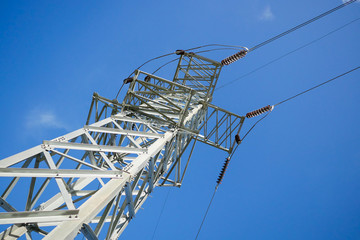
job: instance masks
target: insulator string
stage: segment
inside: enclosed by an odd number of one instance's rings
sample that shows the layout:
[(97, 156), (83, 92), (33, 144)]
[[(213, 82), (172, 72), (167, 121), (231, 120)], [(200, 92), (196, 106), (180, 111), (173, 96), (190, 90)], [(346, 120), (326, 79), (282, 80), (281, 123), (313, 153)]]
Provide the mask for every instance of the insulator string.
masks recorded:
[(285, 57), (302, 49), (321, 40), (321, 39), (325, 38), (334, 33), (357, 21), (360, 20), (360, 18), (357, 18), (329, 32), (324, 35), (297, 48), (266, 63), (260, 66), (249, 72), (244, 74), (239, 77), (228, 82), (216, 88), (215, 90), (218, 90), (222, 88), (232, 84), (254, 73), (271, 64), (280, 60)]
[(248, 52), (248, 49), (246, 48), (242, 50), (222, 60), (221, 63), (223, 65), (228, 65), (236, 61), (237, 61), (242, 58), (245, 57)]
[(262, 114), (266, 112), (271, 111), (273, 110), (274, 106), (273, 106), (267, 105), (269, 106), (266, 106), (262, 108), (256, 110), (248, 113), (246, 114), (246, 118), (251, 118)]
[(214, 191), (208, 206), (203, 218), (200, 226), (196, 235), (195, 240), (197, 239), (200, 233), (202, 227), (207, 216), (209, 210), (211, 206), (216, 193), (218, 188), (221, 183), (229, 164), (231, 159), (239, 146), (241, 141), (238, 141), (237, 138), (240, 138), (237, 134), (235, 138), (238, 144), (236, 146), (226, 159), (224, 163), (221, 171), (216, 182), (217, 183), (215, 187)]
[(244, 136), (242, 139), (242, 142), (246, 137), (253, 129), (257, 124), (268, 116), (271, 112), (270, 110), (269, 112), (256, 122), (252, 126)]

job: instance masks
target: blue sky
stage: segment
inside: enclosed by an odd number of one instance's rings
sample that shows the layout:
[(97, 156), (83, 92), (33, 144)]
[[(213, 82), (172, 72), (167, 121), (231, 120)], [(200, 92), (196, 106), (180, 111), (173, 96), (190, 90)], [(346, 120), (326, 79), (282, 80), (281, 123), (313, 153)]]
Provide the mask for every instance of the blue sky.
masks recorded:
[[(150, 58), (173, 51), (211, 43), (241, 45), (249, 48), (267, 39), (342, 3), (342, 0), (296, 1), (235, 0), (213, 1), (160, 1), (35, 1), (1, 1), (0, 14), (0, 75), (1, 87), (0, 102), (3, 113), (0, 119), (1, 132), (0, 159), (22, 151), (81, 127), (85, 122), (93, 91), (113, 99), (121, 83), (135, 68)], [(360, 239), (360, 134), (358, 105), (360, 101), (360, 69), (325, 86), (277, 107), (266, 119), (259, 124), (241, 145), (232, 160), (210, 210), (199, 239)], [(314, 85), (359, 66), (360, 19), (336, 32), (214, 92), (214, 104), (240, 115), (270, 104), (274, 104)], [(216, 179), (226, 154), (208, 146), (198, 144), (182, 187), (170, 190), (154, 239), (194, 239), (215, 185)], [(237, 78), (360, 17), (360, 3), (354, 3), (312, 24), (248, 54), (245, 58), (223, 69), (219, 81), (219, 86)], [(157, 188), (125, 231), (121, 239), (151, 239), (169, 188)], [(204, 55), (219, 61), (234, 52), (219, 51)], [(160, 76), (170, 78), (174, 72), (175, 64), (159, 72)], [(144, 71), (151, 71), (164, 62), (159, 61), (144, 67)], [(245, 120), (243, 133), (258, 119)]]

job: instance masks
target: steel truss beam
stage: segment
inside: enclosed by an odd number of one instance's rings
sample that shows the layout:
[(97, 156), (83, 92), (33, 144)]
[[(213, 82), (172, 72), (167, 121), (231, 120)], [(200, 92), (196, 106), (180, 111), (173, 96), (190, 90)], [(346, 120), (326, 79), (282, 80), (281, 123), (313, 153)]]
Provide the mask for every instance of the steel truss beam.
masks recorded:
[[(233, 137), (240, 131), (244, 118), (215, 106), (210, 103), (221, 68), (221, 64), (210, 59), (191, 53), (185, 53), (180, 58), (174, 77), (172, 81), (138, 70), (136, 70), (126, 95), (122, 103), (102, 97), (94, 92), (85, 126), (75, 131), (49, 141), (45, 141), (40, 145), (7, 158), (0, 160), (0, 176), (2, 181), (0, 203), (3, 210), (0, 214), (0, 224), (14, 224), (0, 234), (0, 239), (16, 239), (25, 234), (27, 238), (31, 238), (31, 234), (39, 233), (47, 239), (74, 239), (80, 232), (88, 239), (117, 239), (136, 214), (151, 192), (158, 186), (181, 186), (196, 142), (200, 141), (228, 152), (232, 151), (235, 143)], [(19, 200), (13, 203), (14, 196), (27, 196)]]

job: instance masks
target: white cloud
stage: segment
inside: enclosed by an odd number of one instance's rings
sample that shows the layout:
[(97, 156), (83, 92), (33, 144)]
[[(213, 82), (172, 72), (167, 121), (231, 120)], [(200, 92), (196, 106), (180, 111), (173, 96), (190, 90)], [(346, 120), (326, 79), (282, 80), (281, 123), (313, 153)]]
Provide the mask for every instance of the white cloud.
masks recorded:
[(267, 21), (273, 20), (275, 16), (274, 15), (272, 11), (270, 6), (266, 6), (259, 18), (260, 20)]
[(59, 119), (53, 111), (49, 110), (32, 109), (34, 110), (30, 111), (26, 118), (26, 127), (29, 129), (40, 128), (52, 128), (63, 129), (67, 129), (67, 126), (63, 123)]

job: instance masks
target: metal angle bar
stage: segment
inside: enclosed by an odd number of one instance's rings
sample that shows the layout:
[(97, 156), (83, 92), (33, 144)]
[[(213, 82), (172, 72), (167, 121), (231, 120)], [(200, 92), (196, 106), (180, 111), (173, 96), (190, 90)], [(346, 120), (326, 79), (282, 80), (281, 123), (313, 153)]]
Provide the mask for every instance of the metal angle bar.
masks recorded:
[[(175, 104), (169, 99), (161, 94), (160, 94), (149, 88), (145, 85), (144, 86), (145, 88), (150, 90), (150, 92), (158, 96), (170, 104), (177, 108), (179, 109), (177, 110), (183, 110), (180, 107)], [(143, 84), (142, 82), (141, 84)], [(162, 91), (161, 93), (163, 93)]]
[(0, 224), (9, 224), (30, 223), (54, 222), (58, 222), (75, 220), (78, 218), (79, 210), (55, 210), (51, 211), (32, 211), (16, 212), (0, 213)]
[(2, 207), (5, 211), (10, 212), (16, 212), (17, 210), (9, 204), (6, 200), (1, 197), (0, 198), (0, 207)]
[(164, 109), (168, 109), (175, 112), (179, 112), (181, 109), (179, 107), (175, 108), (170, 106), (157, 101), (156, 102), (157, 98), (153, 99), (150, 99), (146, 97), (140, 95), (135, 92), (133, 92), (130, 94), (137, 98), (140, 98), (148, 102), (149, 103), (156, 105), (156, 107), (162, 107)]
[[(186, 94), (190, 91), (176, 90), (170, 90), (166, 89), (168, 90), (162, 90), (161, 93), (164, 94)], [(138, 91), (140, 90), (135, 91), (139, 94), (157, 95), (159, 94), (157, 93), (156, 93), (153, 89), (154, 93), (144, 90)]]
[[(15, 186), (19, 180), (21, 178), (13, 178), (12, 180), (1, 196), (4, 199), (6, 199), (9, 194), (10, 194), (12, 190)], [(31, 163), (32, 159), (30, 158), (26, 160), (22, 167), (22, 168), (26, 168)]]
[(5, 168), (5, 167), (9, 167), (23, 161), (35, 156), (35, 155), (39, 154), (44, 150), (40, 147), (42, 146), (37, 146), (30, 149), (19, 153), (9, 157), (2, 160), (0, 160), (0, 167)]
[(89, 126), (85, 125), (84, 128), (85, 130), (89, 130), (89, 131), (106, 133), (117, 134), (133, 136), (145, 137), (152, 138), (159, 138), (163, 137), (161, 134), (149, 132), (136, 131), (120, 129), (111, 128), (101, 127), (97, 127)]
[(67, 178), (93, 177), (110, 178), (122, 178), (123, 171), (99, 170), (71, 170), (65, 169), (67, 170), (59, 169), (42, 169), (36, 168), (32, 169), (28, 168), (0, 168), (0, 177), (8, 177), (12, 176), (19, 177), (37, 177), (54, 178), (52, 177)]
[[(104, 152), (101, 151), (99, 152), (101, 156), (108, 165), (112, 170), (116, 170), (115, 166), (112, 163), (109, 159), (104, 153)], [(85, 135), (92, 144), (97, 146), (97, 142), (93, 139), (89, 133), (85, 131)], [(104, 146), (106, 145), (102, 145), (100, 146)]]
[(218, 131), (217, 133), (218, 126), (222, 125), (222, 124), (226, 119), (227, 115), (223, 115), (220, 119), (219, 121), (218, 116), (218, 111), (216, 111), (216, 127), (213, 128), (207, 136), (208, 138), (212, 137), (213, 134), (216, 134), (216, 138), (218, 141)]
[(129, 217), (132, 218), (135, 216), (134, 202), (133, 201), (132, 192), (131, 188), (130, 183), (127, 183), (125, 186), (125, 190), (127, 202), (129, 214)]
[[(225, 130), (224, 132), (220, 137), (219, 143), (220, 145), (224, 143), (224, 141), (227, 141), (225, 140), (230, 139), (230, 145), (233, 140), (231, 136), (231, 134), (235, 131), (237, 127), (241, 125), (241, 122), (238, 122), (235, 126), (234, 125), (232, 129), (231, 127), (233, 126), (229, 126), (229, 128), (227, 128), (226, 132)], [(220, 143), (220, 140), (224, 137), (222, 136), (226, 135), (222, 141)], [(230, 130), (228, 131), (227, 131), (228, 129)]]
[[(168, 178), (174, 169), (174, 168), (179, 161), (183, 154), (187, 148), (191, 141), (191, 139), (187, 141), (185, 145), (181, 150), (181, 151), (177, 157), (175, 161), (175, 163), (174, 161), (170, 170), (169, 170), (166, 176), (166, 177), (163, 178), (163, 182), (160, 184), (162, 185), (166, 182), (164, 181), (168, 181)], [(175, 150), (176, 152), (176, 149)]]
[[(170, 96), (169, 99), (167, 95), (167, 98), (171, 101), (174, 101), (179, 108), (182, 109), (184, 108), (185, 104), (184, 102), (186, 101), (186, 97), (185, 97), (182, 99), (173, 98), (172, 100)], [(158, 102), (161, 102), (166, 103), (166, 101), (164, 101), (161, 99), (157, 99)], [(187, 96), (186, 94), (185, 96)]]
[[(192, 62), (196, 63), (193, 65), (189, 64), (189, 66), (187, 70), (187, 71), (190, 76), (190, 71), (191, 71), (196, 74), (199, 76), (195, 76), (193, 77), (205, 79), (206, 78), (210, 78), (213, 76), (210, 74), (205, 70), (201, 68), (201, 65), (202, 64), (198, 63), (193, 57)], [(191, 67), (193, 66), (198, 66), (200, 67), (199, 70), (201, 71), (199, 71), (195, 68)]]
[(79, 207), (79, 216), (76, 221), (67, 222), (63, 222), (60, 224), (45, 237), (44, 240), (74, 239), (81, 227), (84, 222), (89, 222), (119, 193), (129, 179), (130, 175), (127, 174), (126, 179), (112, 179), (107, 184), (100, 189), (89, 199)]
[(127, 122), (136, 123), (143, 124), (147, 126), (149, 126), (147, 125), (151, 123), (145, 120), (133, 118), (126, 117), (115, 115), (114, 115), (110, 117), (114, 120), (117, 120)]
[[(50, 151), (55, 153), (59, 155), (67, 158), (74, 161), (84, 165), (92, 168), (98, 170), (105, 170), (101, 168), (96, 166), (96, 165), (91, 164), (84, 161), (71, 156), (64, 153), (58, 151), (54, 149), (50, 150)], [(68, 152), (69, 150), (70, 149), (65, 150)], [(89, 157), (90, 159), (90, 156)]]
[[(117, 239), (127, 225), (131, 219), (128, 215), (124, 214), (123, 213), (124, 210), (126, 205), (126, 201), (125, 200), (114, 222), (115, 224), (112, 229), (111, 232), (112, 232), (110, 240), (111, 239)], [(148, 177), (149, 175), (147, 174), (141, 185), (140, 189), (134, 201), (135, 211), (135, 215), (139, 209), (146, 199), (148, 196), (150, 194), (144, 191), (147, 183), (148, 183)], [(143, 195), (142, 199), (140, 197)]]
[[(33, 194), (35, 186), (36, 180), (36, 176), (32, 177), (29, 189), (29, 191), (27, 200), (25, 210), (28, 211), (30, 210)], [(39, 157), (38, 155), (35, 161), (34, 168), (39, 168)], [(23, 170), (25, 169), (20, 169)]]
[(95, 99), (95, 95), (93, 93), (93, 95), (89, 111), (88, 116), (86, 122), (86, 124), (90, 124), (89, 123), (91, 116), (92, 111)]
[(173, 121), (173, 120), (163, 113), (162, 113), (148, 103), (140, 98), (139, 99), (139, 100), (150, 108), (154, 111), (162, 116), (166, 119), (174, 124), (175, 124), (177, 123)]
[[(62, 196), (69, 210), (74, 209), (75, 209), (75, 206), (74, 206), (71, 194), (69, 193), (67, 187), (65, 183), (62, 178), (55, 177), (55, 180), (58, 186)], [(53, 169), (57, 169), (56, 165), (55, 165), (51, 156), (49, 152), (48, 151), (44, 151), (43, 153), (47, 161), (49, 168)]]
[(113, 198), (107, 205), (105, 209), (102, 214), (101, 218), (99, 220), (94, 232), (95, 232), (96, 236), (98, 236), (107, 219), (109, 213), (113, 205), (115, 198)]
[(181, 113), (182, 116), (181, 117), (179, 120), (179, 125), (182, 126), (183, 126), (183, 125), (186, 115), (185, 113), (187, 112), (191, 101), (193, 95), (193, 91), (191, 91), (190, 95), (189, 95), (186, 103), (184, 108)]
[(157, 76), (144, 72), (143, 71), (139, 70), (139, 72), (144, 74), (147, 75), (148, 75), (152, 78), (154, 78), (162, 82), (168, 83), (169, 85), (178, 87), (182, 89), (192, 90), (190, 89), (192, 88), (189, 88), (186, 86), (179, 84), (175, 82), (170, 81), (163, 78), (161, 78)]
[(188, 57), (195, 57), (195, 58), (203, 60), (203, 61), (211, 63), (213, 65), (217, 66), (221, 66), (221, 63), (211, 59), (207, 58), (203, 56), (198, 55), (194, 53), (188, 53), (186, 51), (184, 55)]
[[(181, 108), (180, 110), (172, 107), (168, 105), (164, 104), (161, 103), (156, 101), (156, 99), (150, 99), (139, 95), (134, 92), (131, 92), (130, 94), (137, 98), (143, 103), (147, 103), (148, 106), (151, 102), (151, 104), (158, 105), (155, 107), (163, 106), (161, 107), (165, 107), (162, 109), (168, 109), (169, 111), (173, 111), (174, 113), (179, 112), (180, 112)], [(146, 101), (148, 102), (145, 102)]]
[[(126, 135), (127, 138), (138, 148), (142, 148), (138, 142), (133, 137), (129, 135)], [(113, 124), (118, 128), (120, 129), (118, 130), (123, 130), (123, 128), (115, 121), (113, 121)], [(124, 140), (123, 138), (122, 142)], [(125, 136), (124, 134), (123, 136)]]
[[(112, 239), (117, 239), (124, 230), (130, 221), (131, 220), (130, 218), (126, 218), (122, 224), (121, 225), (121, 226), (118, 225), (115, 230), (111, 238)], [(135, 209), (135, 213), (139, 212), (138, 211), (149, 195), (150, 194), (145, 194), (144, 196), (138, 204)]]
[(126, 200), (124, 201), (123, 202), (117, 213), (117, 216), (115, 213), (118, 208), (120, 199), (120, 195), (119, 194), (117, 201), (115, 205), (116, 207), (116, 209), (114, 209), (113, 214), (112, 214), (108, 230), (107, 234), (106, 239), (109, 239), (109, 236), (112, 235), (113, 232), (115, 228), (119, 222), (121, 217), (122, 216), (125, 209), (127, 205), (127, 201)]
[[(31, 204), (29, 208), (32, 209), (42, 194), (44, 192), (46, 187), (47, 187), (50, 182), (51, 178), (46, 178), (38, 190), (31, 202)], [(58, 168), (62, 163), (64, 159), (64, 158), (62, 155), (58, 161), (57, 160), (56, 167)], [(69, 152), (69, 150), (65, 150), (64, 153), (64, 154)]]
[(147, 117), (150, 118), (167, 125), (168, 124), (167, 120), (163, 119), (147, 113), (141, 110), (140, 110), (138, 106), (126, 105), (125, 106), (127, 107), (131, 110)]
[[(61, 193), (58, 193), (45, 202), (40, 205), (36, 210), (52, 210), (57, 208), (63, 204), (64, 202)], [(88, 178), (80, 178), (74, 183), (70, 186), (70, 187), (72, 191), (79, 190), (83, 189), (84, 188), (89, 184), (97, 178), (86, 177)]]
[[(180, 184), (182, 183), (187, 169), (189, 163), (193, 152), (195, 146), (197, 141), (198, 140), (194, 139), (194, 142), (189, 155), (186, 165), (183, 171), (182, 178), (181, 176)], [(189, 142), (191, 141), (190, 139)]]
[[(199, 66), (197, 67), (201, 69), (198, 70), (201, 70), (199, 75), (204, 76), (201, 74), (202, 72), (210, 77), (210, 78), (213, 77), (214, 73), (208, 72), (208, 70), (202, 67), (203, 63), (202, 61), (200, 60), (202, 63), (201, 63), (197, 61), (196, 62), (196, 58), (194, 59), (193, 60), (194, 64), (195, 62), (195, 66)], [(197, 68), (191, 68), (189, 69), (192, 70), (197, 73)]]
[[(155, 119), (159, 121), (167, 122), (170, 121), (174, 124), (176, 124), (176, 123), (173, 119), (173, 118), (178, 119), (179, 117), (179, 113), (177, 114), (172, 113), (174, 112), (159, 112), (159, 110), (149, 104), (148, 107), (144, 105), (136, 106), (132, 105), (128, 105), (126, 106), (130, 107), (133, 111), (138, 112), (151, 118)], [(167, 119), (158, 118), (161, 116)]]
[[(118, 217), (119, 213), (116, 216), (116, 212), (119, 207), (120, 200), (122, 193), (121, 195), (121, 191), (116, 197), (116, 199), (115, 203), (111, 217), (111, 220), (108, 228), (107, 235), (105, 239), (108, 239), (108, 237), (112, 233), (112, 229), (116, 226), (114, 226), (115, 222), (114, 218)], [(122, 209), (125, 209), (126, 203), (126, 201), (124, 201), (123, 204), (124, 208)]]
[(70, 143), (62, 142), (46, 141), (44, 139), (43, 143), (45, 147), (54, 148), (71, 149), (78, 150), (91, 151), (106, 152), (127, 153), (142, 153), (147, 152), (147, 149), (143, 149), (128, 147), (109, 146), (103, 145), (84, 144), (80, 143)]
[[(150, 194), (153, 190), (154, 186), (154, 166), (156, 161), (155, 160), (153, 157), (151, 157), (149, 163), (148, 179), (149, 183), (149, 192)], [(156, 155), (159, 156), (159, 154)]]

